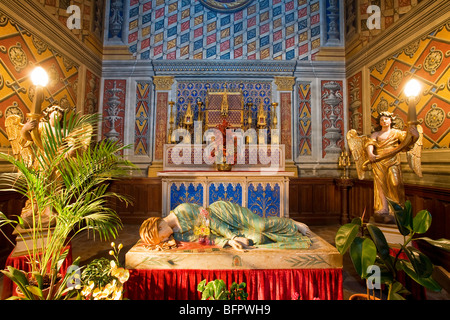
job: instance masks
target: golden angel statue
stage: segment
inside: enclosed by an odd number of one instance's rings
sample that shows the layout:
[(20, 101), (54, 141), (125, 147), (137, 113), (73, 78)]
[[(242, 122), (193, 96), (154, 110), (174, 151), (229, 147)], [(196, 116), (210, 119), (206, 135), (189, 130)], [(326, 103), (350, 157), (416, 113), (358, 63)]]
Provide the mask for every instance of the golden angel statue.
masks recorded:
[[(64, 125), (64, 121), (68, 121), (64, 114), (68, 111), (57, 105), (48, 106), (41, 114), (32, 113), (28, 114), (28, 119), (26, 123), (21, 123), (21, 118), (17, 115), (10, 115), (5, 120), (5, 125), (9, 141), (10, 141), (14, 157), (18, 160), (20, 160), (29, 168), (35, 170), (41, 170), (40, 163), (46, 162), (45, 157), (57, 154), (60, 150), (61, 143), (65, 144), (69, 150), (66, 154), (67, 157), (73, 157), (78, 152), (82, 152), (89, 146), (93, 130), (92, 126), (85, 125), (66, 133), (68, 127)], [(22, 211), (21, 216), (25, 225), (31, 226), (33, 217), (33, 212), (36, 213), (37, 209), (28, 199)], [(41, 217), (44, 224), (50, 221), (52, 213), (50, 209), (47, 207)], [(58, 173), (54, 170), (50, 172), (46, 172), (46, 179), (57, 179)], [(54, 140), (61, 140), (60, 143), (54, 143), (52, 148), (48, 141), (52, 139)], [(53, 149), (53, 153), (47, 151)]]
[(374, 216), (375, 222), (389, 224), (395, 222), (395, 217), (388, 203), (388, 199), (401, 204), (405, 203), (405, 198), (401, 166), (399, 153), (403, 151), (407, 152), (407, 161), (412, 170), (420, 177), (422, 177), (421, 166), (421, 156), (423, 133), (423, 128), (419, 125), (408, 125), (406, 131), (393, 128), (395, 117), (393, 113), (384, 111), (379, 114), (377, 121), (379, 126), (378, 130), (372, 133), (370, 137), (364, 136), (358, 136), (357, 132), (353, 129), (347, 133), (347, 139), (350, 150), (354, 159), (359, 180), (364, 179), (365, 171), (372, 170), (374, 183)]

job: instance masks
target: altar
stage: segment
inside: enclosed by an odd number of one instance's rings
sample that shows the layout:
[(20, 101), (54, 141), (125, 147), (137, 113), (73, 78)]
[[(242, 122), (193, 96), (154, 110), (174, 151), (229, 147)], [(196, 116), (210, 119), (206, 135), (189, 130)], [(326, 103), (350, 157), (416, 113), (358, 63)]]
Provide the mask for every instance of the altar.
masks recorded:
[(259, 171), (233, 171), (225, 173), (214, 171), (164, 171), (157, 174), (162, 178), (162, 194), (163, 200), (162, 207), (163, 217), (181, 203), (195, 203), (202, 206), (208, 206), (214, 202), (220, 200), (230, 201), (241, 206), (249, 208), (253, 212), (263, 217), (274, 216), (289, 217), (289, 205), (288, 201), (289, 187), (289, 178), (295, 173), (282, 171), (269, 176), (263, 176)]
[[(221, 200), (229, 201), (247, 208), (262, 217), (276, 216), (289, 217), (289, 178), (295, 176), (294, 172), (285, 171), (284, 152), (284, 145), (244, 145), (242, 160), (237, 162), (230, 171), (226, 172), (215, 170), (214, 164), (207, 164), (203, 156), (206, 145), (190, 145), (181, 147), (168, 143), (165, 147), (163, 171), (158, 172), (157, 176), (162, 178), (162, 215), (165, 216), (178, 205), (182, 203), (195, 203), (202, 206), (208, 206), (216, 201)], [(182, 161), (177, 160), (174, 156), (183, 147)]]
[(151, 251), (142, 246), (140, 241), (127, 252), (125, 258), (125, 267), (130, 270), (130, 278), (125, 284), (127, 298), (135, 300), (198, 300), (202, 296), (197, 290), (198, 283), (204, 279), (208, 281), (222, 278), (229, 288), (232, 282), (246, 282), (249, 300), (291, 300), (293, 294), (298, 293), (302, 300), (343, 300), (343, 259), (338, 250), (314, 233), (311, 238), (312, 244), (310, 248), (297, 250), (289, 249), (250, 249), (245, 252), (235, 250), (229, 247), (223, 248), (195, 243), (181, 243), (178, 248), (165, 251)]

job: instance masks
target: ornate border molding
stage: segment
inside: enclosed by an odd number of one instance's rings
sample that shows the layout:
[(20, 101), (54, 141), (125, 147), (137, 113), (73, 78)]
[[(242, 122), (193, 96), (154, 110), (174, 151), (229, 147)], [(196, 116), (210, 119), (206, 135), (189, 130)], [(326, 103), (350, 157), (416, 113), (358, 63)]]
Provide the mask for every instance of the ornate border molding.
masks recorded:
[(243, 72), (250, 77), (270, 74), (271, 76), (278, 75), (292, 75), (295, 69), (296, 61), (274, 61), (244, 60), (240, 61), (234, 60), (229, 61), (219, 60), (154, 60), (152, 62), (154, 69), (156, 75), (172, 75), (176, 73), (180, 75), (206, 75), (217, 76), (218, 73), (229, 76), (235, 75), (241, 77)]
[(174, 77), (172, 76), (154, 76), (153, 79), (153, 81), (155, 88), (156, 91), (168, 91), (172, 89), (172, 86), (174, 82)]
[(295, 83), (295, 77), (275, 77), (274, 80), (276, 87), (277, 85), (278, 91), (293, 91), (293, 87)]

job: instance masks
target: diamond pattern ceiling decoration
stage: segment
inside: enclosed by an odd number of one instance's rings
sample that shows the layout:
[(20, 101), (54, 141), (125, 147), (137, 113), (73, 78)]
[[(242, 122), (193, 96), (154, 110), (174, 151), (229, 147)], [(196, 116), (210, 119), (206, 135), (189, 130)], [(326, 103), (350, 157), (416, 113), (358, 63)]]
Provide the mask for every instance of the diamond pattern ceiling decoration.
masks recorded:
[[(130, 51), (141, 59), (237, 59), (312, 60), (320, 48), (320, 0), (273, 0), (251, 1), (205, 1), (171, 0), (167, 1), (153, 0), (128, 0), (129, 4), (128, 42)], [(241, 10), (230, 13), (213, 11), (205, 7), (202, 2), (215, 2), (223, 5), (242, 4), (248, 5)]]

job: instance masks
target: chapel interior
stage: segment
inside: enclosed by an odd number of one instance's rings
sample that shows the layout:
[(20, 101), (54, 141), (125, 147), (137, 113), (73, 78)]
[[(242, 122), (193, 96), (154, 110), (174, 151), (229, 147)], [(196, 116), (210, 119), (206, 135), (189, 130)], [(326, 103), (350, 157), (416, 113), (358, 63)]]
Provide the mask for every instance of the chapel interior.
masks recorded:
[[(4, 119), (13, 113), (25, 118), (33, 103), (33, 85), (28, 76), (35, 66), (42, 66), (48, 74), (49, 83), (45, 89), (43, 107), (58, 104), (85, 114), (99, 113), (102, 117), (97, 139), (112, 139), (130, 146), (122, 155), (136, 165), (128, 176), (112, 182), (111, 189), (132, 196), (134, 204), (112, 203), (124, 226), (115, 242), (125, 245), (121, 259), (139, 238), (139, 227), (146, 218), (164, 216), (178, 204), (184, 202), (200, 203), (206, 190), (189, 181), (201, 179), (245, 179), (240, 200), (258, 189), (251, 186), (252, 179), (263, 179), (263, 194), (275, 194), (274, 184), (281, 188), (281, 198), (271, 211), (262, 204), (253, 210), (259, 214), (286, 216), (306, 224), (315, 233), (333, 245), (338, 227), (363, 214), (366, 222), (374, 215), (374, 183), (371, 171), (361, 180), (347, 140), (347, 132), (354, 129), (358, 135), (369, 135), (376, 129), (379, 112), (389, 111), (397, 116), (395, 125), (402, 130), (408, 121), (408, 105), (403, 90), (409, 80), (415, 78), (422, 86), (415, 107), (416, 118), (423, 130), (420, 178), (409, 166), (405, 153), (400, 154), (406, 200), (411, 201), (413, 213), (425, 209), (432, 214), (432, 223), (425, 236), (433, 239), (450, 238), (450, 4), (449, 0), (270, 0), (248, 1), (124, 0), (0, 0), (0, 152), (12, 153)], [(237, 165), (229, 171), (219, 172), (204, 160), (186, 162), (180, 165), (168, 159), (179, 140), (172, 133), (183, 128), (201, 146), (203, 133), (209, 128), (216, 128), (225, 117), (230, 128), (238, 129), (275, 129), (266, 137), (247, 137), (245, 141), (255, 139), (262, 144), (278, 143), (283, 146), (280, 161), (284, 175), (252, 177), (250, 164)], [(427, 292), (427, 299), (444, 300), (450, 299), (450, 253), (424, 244), (423, 249), (437, 267), (434, 272), (443, 289), (440, 293)], [(80, 235), (73, 242), (73, 256), (82, 256), (83, 262), (108, 255), (109, 243)], [(25, 200), (13, 190), (3, 188), (0, 192), (0, 211), (10, 217), (20, 214)], [(355, 292), (365, 292), (364, 283), (356, 276), (348, 254), (343, 259), (344, 298)], [(6, 260), (14, 247), (2, 234), (0, 238), (0, 268), (4, 268)], [(14, 171), (10, 163), (0, 159), (0, 175)], [(240, 197), (228, 189), (217, 197)], [(213, 200), (213, 189), (208, 189), (209, 205)], [(246, 3), (241, 7), (233, 8), (234, 3)], [(203, 127), (199, 129), (194, 125), (200, 122)]]

